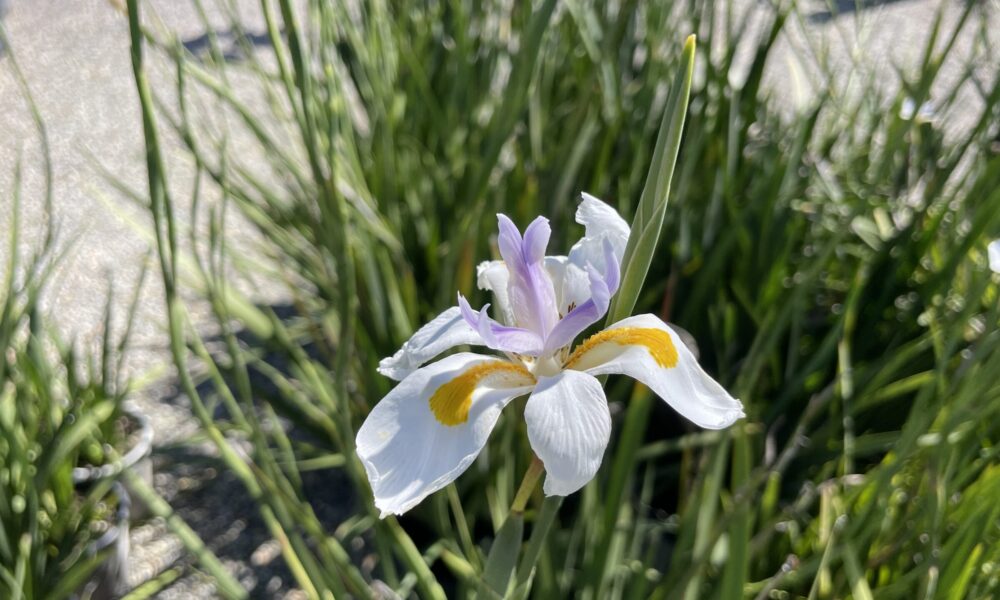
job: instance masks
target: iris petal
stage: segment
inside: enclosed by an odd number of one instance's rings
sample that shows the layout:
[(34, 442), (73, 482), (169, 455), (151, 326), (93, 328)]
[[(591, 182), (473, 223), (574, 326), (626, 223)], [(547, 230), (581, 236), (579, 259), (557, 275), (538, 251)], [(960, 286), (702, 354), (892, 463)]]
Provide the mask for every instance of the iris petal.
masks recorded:
[(544, 463), (546, 476), (543, 488), (546, 495), (568, 495), (578, 490), (592, 479), (600, 467), (610, 436), (611, 422), (608, 404), (602, 386), (593, 376), (577, 371), (565, 371), (553, 377), (541, 377), (526, 404), (525, 411), (528, 438), (533, 450)]
[(503, 260), (483, 261), (477, 268), (477, 284), (480, 289), (492, 292), (494, 300), (494, 305), (503, 323), (512, 326), (515, 322), (508, 295), (509, 272)]
[(479, 333), (463, 319), (460, 308), (452, 307), (443, 312), (418, 330), (393, 356), (382, 359), (379, 364), (378, 372), (392, 379), (401, 380), (429, 360), (448, 349), (461, 345), (486, 345)]
[(459, 293), (458, 300), (464, 321), (477, 332), (487, 346), (495, 350), (533, 356), (537, 356), (544, 346), (542, 338), (534, 332), (527, 329), (502, 325), (491, 318), (487, 315), (488, 303), (478, 312), (471, 308), (467, 300)]
[(567, 314), (574, 308), (586, 302), (591, 297), (589, 277), (586, 270), (569, 261), (567, 256), (547, 256), (544, 263), (546, 270), (553, 282), (559, 314), (563, 316)]
[(538, 217), (526, 228), (522, 245), (522, 253), (525, 261), (529, 266), (540, 262), (544, 259), (549, 240), (551, 236), (551, 229), (547, 219), (543, 217)]
[(745, 415), (741, 402), (733, 398), (723, 387), (704, 371), (676, 332), (654, 315), (644, 314), (624, 319), (591, 337), (577, 348), (567, 361), (565, 368), (584, 371), (592, 375), (611, 374), (624, 374), (639, 380), (683, 416), (701, 427), (709, 429), (723, 429)]
[(498, 246), (509, 272), (508, 295), (516, 326), (531, 330), (544, 339), (558, 318), (558, 312), (553, 284), (543, 265), (544, 255), (551, 233), (547, 219), (538, 216), (529, 226), (523, 239), (514, 223), (503, 214), (498, 214), (499, 235)]
[(588, 327), (599, 320), (606, 314), (610, 304), (610, 299), (617, 290), (620, 283), (620, 274), (618, 264), (614, 257), (614, 251), (610, 242), (606, 239), (603, 244), (605, 258), (606, 272), (603, 278), (594, 266), (587, 264), (587, 270), (590, 282), (590, 299), (571, 311), (557, 323), (546, 339), (544, 353), (549, 353), (569, 344)]
[(585, 236), (570, 249), (569, 260), (583, 269), (587, 263), (593, 264), (602, 274), (607, 274), (606, 267), (607, 263), (604, 248), (605, 242), (610, 242), (614, 250), (615, 262), (620, 266), (630, 233), (630, 228), (614, 208), (589, 194), (583, 193), (581, 202), (576, 212), (575, 220), (585, 226)]
[[(458, 353), (422, 368), (408, 376), (374, 407), (359, 430), (356, 439), (357, 452), (364, 466), (382, 517), (407, 511), (427, 496), (455, 480), (475, 459), (485, 445), (503, 407), (515, 397), (529, 393), (535, 379), (518, 365), (500, 359), (468, 353)], [(449, 402), (457, 390), (441, 389), (456, 381), (467, 385), (468, 398), (459, 398), (461, 406), (453, 407)], [(436, 397), (445, 394), (444, 400)]]

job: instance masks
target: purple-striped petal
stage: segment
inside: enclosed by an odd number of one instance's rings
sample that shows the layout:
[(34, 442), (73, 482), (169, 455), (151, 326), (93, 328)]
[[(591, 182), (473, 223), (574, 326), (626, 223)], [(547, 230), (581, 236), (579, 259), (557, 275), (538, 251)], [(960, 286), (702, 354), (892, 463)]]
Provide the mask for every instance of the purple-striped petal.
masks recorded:
[(488, 316), (487, 311), (490, 304), (486, 305), (477, 313), (460, 293), (458, 299), (463, 318), (471, 327), (477, 331), (487, 346), (495, 350), (533, 356), (539, 356), (544, 344), (542, 338), (532, 331), (521, 328), (504, 326)]
[(551, 228), (547, 219), (543, 217), (538, 217), (526, 228), (522, 245), (522, 252), (526, 263), (531, 264), (539, 263), (544, 260), (545, 254), (551, 234)]
[(586, 265), (590, 283), (590, 299), (574, 309), (557, 323), (546, 339), (543, 353), (547, 354), (569, 344), (582, 332), (605, 315), (609, 307), (611, 298), (617, 290), (620, 283), (620, 271), (617, 262), (614, 258), (614, 249), (609, 241), (605, 240), (603, 245), (606, 270), (604, 276), (591, 264)]
[(503, 214), (498, 214), (499, 235), (498, 246), (509, 271), (508, 294), (517, 326), (534, 332), (539, 338), (544, 339), (558, 320), (558, 312), (553, 284), (543, 265), (544, 255), (551, 233), (547, 219), (538, 216), (528, 227), (523, 239), (514, 223)]
[(497, 242), (501, 255), (507, 264), (521, 264), (525, 262), (522, 250), (522, 238), (520, 233), (515, 224), (505, 215), (501, 213), (497, 215), (499, 232)]

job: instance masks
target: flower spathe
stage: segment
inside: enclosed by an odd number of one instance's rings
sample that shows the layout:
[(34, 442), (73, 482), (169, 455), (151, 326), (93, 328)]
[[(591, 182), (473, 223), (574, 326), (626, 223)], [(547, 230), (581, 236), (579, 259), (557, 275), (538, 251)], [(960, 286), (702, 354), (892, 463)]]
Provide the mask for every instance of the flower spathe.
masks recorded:
[[(503, 408), (513, 399), (529, 394), (524, 413), (529, 443), (546, 468), (545, 495), (567, 495), (577, 491), (595, 476), (610, 438), (611, 421), (607, 400), (597, 375), (624, 374), (639, 380), (682, 415), (703, 428), (722, 429), (744, 416), (742, 405), (702, 370), (676, 332), (654, 315), (646, 314), (626, 318), (572, 346), (578, 335), (605, 315), (620, 282), (621, 263), (630, 228), (612, 207), (585, 193), (575, 219), (586, 228), (584, 237), (564, 256), (545, 256), (551, 231), (547, 220), (539, 216), (521, 233), (509, 218), (498, 214), (501, 261), (486, 261), (478, 267), (478, 287), (492, 292), (495, 302), (476, 311), (464, 298), (417, 331), (394, 356), (381, 360), (379, 372), (401, 382), (374, 407), (357, 434), (357, 452), (365, 467), (381, 516), (404, 513), (430, 494), (453, 482), (480, 454)], [(498, 356), (462, 352), (423, 366), (442, 352), (461, 345), (484, 346), (502, 354)]]

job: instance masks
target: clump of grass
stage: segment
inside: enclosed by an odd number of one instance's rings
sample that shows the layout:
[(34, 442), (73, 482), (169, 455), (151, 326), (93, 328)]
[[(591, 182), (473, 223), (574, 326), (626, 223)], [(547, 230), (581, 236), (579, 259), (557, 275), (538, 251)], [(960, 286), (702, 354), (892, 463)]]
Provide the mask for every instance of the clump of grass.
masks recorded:
[[(749, 421), (726, 432), (691, 433), (641, 388), (612, 380), (609, 393), (622, 421), (597, 480), (561, 506), (536, 498), (526, 516), (530, 531), (552, 531), (530, 540), (517, 579), (538, 597), (844, 597), (979, 597), (995, 594), (997, 553), (995, 448), (1000, 407), (997, 288), (982, 257), (986, 239), (1000, 232), (1000, 160), (995, 149), (1000, 78), (981, 82), (970, 67), (936, 98), (937, 120), (899, 114), (905, 100), (927, 100), (957, 35), (977, 25), (972, 3), (950, 32), (936, 22), (923, 61), (897, 92), (868, 79), (856, 97), (820, 93), (810, 109), (785, 117), (762, 83), (781, 30), (793, 13), (775, 9), (755, 40), (708, 2), (680, 6), (543, 2), (534, 7), (448, 2), (398, 8), (375, 0), (354, 10), (336, 3), (262, 1), (270, 47), (255, 48), (233, 12), (230, 25), (247, 61), (228, 65), (214, 37), (207, 57), (191, 57), (169, 32), (141, 29), (138, 0), (130, 3), (134, 56), (149, 149), (150, 197), (168, 300), (174, 358), (201, 422), (259, 506), (299, 586), (312, 595), (365, 595), (385, 584), (403, 596), (438, 597), (478, 590), (488, 541), (497, 532), (530, 455), (517, 418), (501, 421), (486, 453), (466, 476), (400, 521), (378, 521), (352, 447), (354, 428), (390, 384), (374, 373), (378, 359), (393, 352), (417, 325), (453, 302), (454, 289), (474, 296), (474, 265), (491, 254), (492, 214), (501, 209), (521, 221), (537, 214), (552, 215), (556, 238), (571, 239), (572, 196), (581, 189), (609, 199), (631, 218), (641, 196), (681, 39), (693, 30), (713, 52), (700, 58), (661, 245), (636, 309), (656, 312), (692, 332), (704, 363), (748, 406)], [(187, 271), (180, 272), (183, 234), (159, 154), (157, 119), (181, 136), (199, 172), (196, 202), (207, 178), (223, 196), (222, 205), (210, 209), (208, 250), (198, 244)], [(301, 482), (304, 468), (342, 469), (358, 512), (344, 523), (324, 523), (315, 516)], [(236, 292), (224, 273), (269, 271), (286, 284), (293, 313), (288, 319)], [(148, 42), (174, 63), (180, 111), (158, 111), (144, 75), (141, 48)], [(224, 346), (212, 354), (189, 321), (179, 295), (185, 277), (211, 303)], [(259, 261), (226, 252), (225, 207), (251, 222), (261, 234)], [(945, 137), (943, 125), (965, 85), (983, 100), (969, 129)], [(216, 127), (221, 112), (256, 148), (233, 149), (229, 130)], [(216, 386), (204, 399), (188, 369), (193, 358)], [(746, 76), (734, 83), (737, 41), (751, 45)], [(379, 558), (363, 564), (345, 550), (357, 541)], [(230, 81), (253, 76), (255, 105)], [(231, 436), (252, 441), (249, 458), (236, 453)], [(226, 406), (229, 421), (211, 419), (213, 402)], [(295, 423), (292, 436), (281, 425), (279, 415)]]
[(100, 546), (101, 524), (112, 519), (108, 506), (115, 504), (110, 480), (97, 483), (82, 493), (77, 489), (72, 470), (84, 463), (87, 448), (114, 441), (101, 435), (101, 428), (109, 426), (123, 399), (106, 385), (99, 371), (92, 368), (87, 375), (76, 350), (59, 342), (48, 327), (39, 306), (42, 289), (51, 276), (55, 259), (51, 244), (39, 249), (24, 265), (18, 259), (19, 198), (14, 198), (7, 260), (0, 300), (0, 596), (7, 598), (65, 598), (77, 592), (109, 555), (110, 548)]
[[(118, 379), (116, 357), (107, 330), (102, 356), (89, 355), (84, 364), (78, 351), (58, 338), (41, 308), (42, 291), (51, 278), (61, 253), (57, 251), (55, 223), (49, 218), (26, 259), (21, 252), (21, 164), (15, 166), (13, 192), (7, 205), (11, 213), (4, 241), (7, 254), (0, 284), (0, 597), (23, 599), (42, 598), (51, 599), (68, 598), (79, 592), (112, 551), (110, 541), (114, 506), (121, 496), (112, 490), (112, 480), (99, 481), (85, 490), (80, 490), (73, 469), (101, 456), (103, 445), (118, 441), (109, 434), (120, 411), (128, 383)], [(47, 215), (52, 215), (52, 170), (45, 125), (0, 24), (0, 45), (28, 102), (42, 145), (45, 191), (40, 201)]]

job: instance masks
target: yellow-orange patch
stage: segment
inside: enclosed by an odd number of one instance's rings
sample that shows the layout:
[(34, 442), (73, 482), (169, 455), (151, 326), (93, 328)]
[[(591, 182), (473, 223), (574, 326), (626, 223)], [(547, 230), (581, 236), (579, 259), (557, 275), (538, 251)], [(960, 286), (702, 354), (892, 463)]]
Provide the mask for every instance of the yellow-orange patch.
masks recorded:
[(678, 357), (677, 350), (669, 333), (663, 330), (655, 328), (624, 327), (615, 329), (604, 330), (593, 335), (575, 348), (565, 364), (569, 368), (587, 352), (600, 344), (609, 343), (625, 346), (636, 345), (645, 347), (657, 364), (663, 368), (671, 368), (677, 365)]
[(456, 426), (466, 422), (471, 405), (473, 391), (488, 378), (500, 374), (519, 376), (525, 380), (524, 385), (528, 385), (536, 381), (531, 373), (522, 365), (504, 361), (491, 361), (478, 364), (468, 368), (465, 372), (438, 388), (431, 397), (429, 401), (430, 407), (436, 419), (445, 426)]

